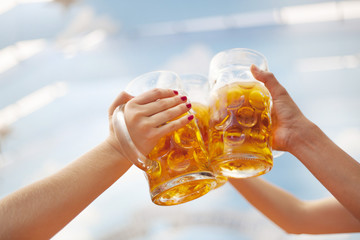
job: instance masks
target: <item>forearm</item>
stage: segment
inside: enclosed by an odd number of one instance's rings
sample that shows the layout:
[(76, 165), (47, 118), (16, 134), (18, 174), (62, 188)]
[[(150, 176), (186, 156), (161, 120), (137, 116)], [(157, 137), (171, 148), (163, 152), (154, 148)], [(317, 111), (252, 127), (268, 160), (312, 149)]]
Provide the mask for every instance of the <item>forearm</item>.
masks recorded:
[(296, 132), (290, 145), (289, 152), (299, 159), (324, 186), (331, 192), (334, 197), (360, 221), (360, 164), (341, 149), (334, 143), (315, 125), (309, 122)]
[(126, 159), (122, 159), (120, 155), (116, 153), (109, 144), (102, 143), (57, 173), (30, 185), (6, 197), (0, 201), (0, 239), (48, 239), (54, 235), (75, 217), (95, 199), (118, 179), (122, 175), (126, 172), (130, 165)]
[(326, 234), (335, 233), (360, 232), (360, 222), (346, 209), (336, 199), (331, 198), (313, 201), (302, 201), (282, 189), (275, 186), (265, 181), (258, 177), (246, 179), (230, 179), (231, 184), (243, 195), (245, 199), (277, 225), (288, 233), (297, 234)]
[(299, 225), (303, 220), (303, 209), (304, 203), (289, 193), (263, 180), (259, 176), (254, 178), (242, 179), (229, 179), (230, 183), (242, 194), (245, 199), (266, 216), (272, 221), (288, 233), (297, 233), (299, 230)]

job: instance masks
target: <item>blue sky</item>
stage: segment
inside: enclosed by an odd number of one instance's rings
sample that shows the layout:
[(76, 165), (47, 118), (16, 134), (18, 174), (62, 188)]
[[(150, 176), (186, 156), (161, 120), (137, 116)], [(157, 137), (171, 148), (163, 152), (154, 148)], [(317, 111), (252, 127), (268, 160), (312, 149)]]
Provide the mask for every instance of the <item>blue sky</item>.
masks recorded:
[[(270, 69), (288, 90), (305, 115), (321, 127), (329, 137), (356, 159), (360, 160), (360, 47), (360, 10), (354, 6), (351, 12), (346, 4), (354, 3), (358, 6), (359, 1), (339, 1), (335, 2), (298, 0), (294, 1), (183, 1), (179, 2), (159, 1), (155, 4), (143, 1), (104, 1), (86, 0), (78, 1), (67, 8), (50, 1), (29, 2), (22, 0), (5, 9), (4, 1), (0, 2), (0, 165), (0, 197), (61, 168), (103, 140), (107, 135), (107, 109), (116, 95), (136, 76), (153, 70), (171, 70), (181, 74), (197, 73), (207, 75), (210, 59), (219, 51), (239, 47), (255, 49), (267, 57)], [(250, 205), (229, 185), (213, 191), (203, 197), (188, 203), (173, 207), (158, 207), (151, 202), (146, 181), (141, 171), (134, 167), (94, 202), (53, 239), (134, 239), (138, 240), (169, 239), (357, 239), (360, 234), (349, 234), (309, 236), (292, 236), (285, 233)], [(315, 199), (330, 195), (316, 180), (291, 154), (286, 153), (274, 161), (274, 168), (263, 177), (303, 199)], [(313, 16), (309, 9), (305, 15), (296, 16), (302, 10), (301, 6), (324, 12)], [(30, 107), (28, 97), (33, 96)], [(16, 109), (16, 114), (6, 109)], [(325, 16), (321, 19), (314, 16)]]

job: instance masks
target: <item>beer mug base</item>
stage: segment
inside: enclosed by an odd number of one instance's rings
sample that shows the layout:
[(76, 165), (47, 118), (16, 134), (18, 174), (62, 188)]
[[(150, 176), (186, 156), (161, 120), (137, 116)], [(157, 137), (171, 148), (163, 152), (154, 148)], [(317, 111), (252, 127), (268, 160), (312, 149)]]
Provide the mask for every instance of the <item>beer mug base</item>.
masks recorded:
[(166, 206), (182, 204), (200, 197), (206, 194), (216, 186), (216, 181), (212, 172), (199, 172), (187, 174), (176, 178), (165, 183), (157, 187), (153, 190), (151, 192), (152, 201), (156, 204)]
[(255, 154), (248, 154), (241, 153), (237, 154), (232, 154), (230, 158), (229, 156), (222, 157), (212, 160), (212, 165), (214, 172), (223, 176), (233, 178), (245, 178), (259, 176), (264, 174), (268, 172), (272, 169), (273, 164), (272, 163), (272, 159), (270, 161), (263, 156)]

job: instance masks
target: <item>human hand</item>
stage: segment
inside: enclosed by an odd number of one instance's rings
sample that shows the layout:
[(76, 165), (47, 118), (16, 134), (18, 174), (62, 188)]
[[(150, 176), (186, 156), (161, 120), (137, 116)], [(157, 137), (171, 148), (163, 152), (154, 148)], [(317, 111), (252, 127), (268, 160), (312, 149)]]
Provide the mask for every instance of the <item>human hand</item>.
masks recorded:
[(120, 145), (119, 147), (119, 142), (116, 137), (113, 124), (112, 117), (115, 109), (119, 106), (126, 103), (134, 97), (132, 96), (127, 93), (123, 91), (118, 95), (110, 106), (108, 110), (109, 126), (109, 135), (107, 139), (106, 138), (106, 142), (110, 144), (118, 153), (122, 154), (122, 149)]
[(187, 115), (181, 116), (191, 109), (191, 104), (187, 102), (187, 96), (178, 95), (177, 91), (166, 89), (155, 88), (137, 96), (126, 103), (124, 110), (124, 115), (129, 134), (133, 142), (139, 151), (145, 156), (151, 152), (160, 139), (162, 137), (169, 133), (174, 131), (184, 126), (191, 121), (195, 117), (192, 115)]
[(301, 132), (310, 122), (302, 113), (287, 91), (278, 81), (275, 77), (273, 73), (261, 70), (253, 64), (251, 67), (251, 71), (254, 77), (258, 80), (264, 83), (267, 88), (272, 96), (273, 106), (272, 110), (273, 128), (273, 148), (277, 150), (285, 151), (289, 151), (293, 144), (293, 139), (301, 134)]

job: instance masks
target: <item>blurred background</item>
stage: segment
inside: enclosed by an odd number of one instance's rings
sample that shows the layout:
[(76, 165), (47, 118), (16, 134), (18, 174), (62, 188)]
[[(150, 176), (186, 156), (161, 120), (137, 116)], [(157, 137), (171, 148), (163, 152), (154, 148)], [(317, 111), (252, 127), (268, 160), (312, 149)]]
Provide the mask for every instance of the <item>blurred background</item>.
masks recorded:
[[(232, 48), (250, 48), (261, 52), (268, 58), (270, 69), (287, 89), (307, 117), (319, 125), (328, 136), (356, 159), (360, 158), (360, 1), (282, 0), (167, 1), (65, 0), (0, 0), (0, 198), (63, 167), (105, 139), (108, 133), (107, 107), (130, 80), (141, 74), (156, 70), (171, 70), (181, 74), (197, 73), (207, 75), (210, 60), (217, 52)], [(142, 172), (133, 166), (127, 173), (58, 234), (53, 239), (117, 239), (142, 240), (165, 239), (169, 240), (196, 239), (252, 240), (257, 239), (277, 240), (282, 239), (359, 239), (360, 234), (310, 235), (288, 235), (246, 202), (229, 183), (203, 197), (185, 204), (171, 207), (159, 207), (151, 202), (147, 183)], [(289, 191), (299, 198), (309, 200), (330, 196), (329, 192), (288, 152), (274, 160), (274, 168), (264, 178)]]

